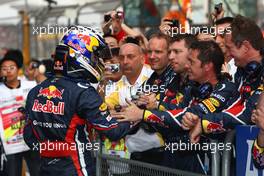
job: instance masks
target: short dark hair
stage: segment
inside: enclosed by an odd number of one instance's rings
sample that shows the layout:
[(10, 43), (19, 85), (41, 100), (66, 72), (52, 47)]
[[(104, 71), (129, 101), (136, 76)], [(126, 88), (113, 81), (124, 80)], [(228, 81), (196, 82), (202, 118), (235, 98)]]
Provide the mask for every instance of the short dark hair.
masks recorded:
[(30, 61), (30, 63), (34, 63), (33, 67), (31, 68), (39, 68), (40, 65), (44, 65), (46, 69), (45, 73), (51, 73), (53, 70), (53, 60), (51, 59), (38, 60), (34, 58), (33, 57)]
[(197, 41), (197, 39), (195, 35), (191, 34), (190, 34), (184, 33), (186, 34), (178, 34), (174, 36), (170, 39), (170, 44), (171, 44), (177, 41), (178, 42), (182, 40), (186, 41), (185, 42), (185, 46), (186, 48), (190, 48), (191, 44)]
[(22, 68), (23, 64), (23, 55), (21, 51), (17, 49), (11, 49), (9, 50), (8, 50), (6, 54), (5, 54), (3, 58), (0, 62), (0, 66), (1, 66), (3, 62), (9, 60), (15, 62), (18, 68)]
[(123, 41), (125, 45), (125, 43), (130, 43), (135, 44), (139, 46), (140, 46), (140, 42), (138, 38), (136, 37), (130, 36), (126, 36)]
[(215, 21), (215, 25), (225, 24), (226, 23), (230, 23), (231, 24), (233, 22), (234, 18), (232, 17), (224, 17)]
[(44, 66), (45, 64), (46, 70), (45, 74), (46, 73), (52, 73), (53, 71), (53, 60), (51, 59), (45, 59), (41, 61)]
[(40, 64), (40, 60), (36, 59), (37, 58), (32, 58), (30, 61), (30, 63), (34, 62)]
[(148, 41), (152, 35), (160, 32), (159, 28), (152, 28), (148, 30), (144, 33), (144, 34), (147, 39)]
[(218, 78), (220, 79), (222, 66), (224, 62), (224, 55), (221, 49), (217, 43), (213, 41), (197, 41), (193, 43), (192, 44), (190, 48), (190, 49), (197, 50), (198, 50), (199, 54), (198, 55), (198, 59), (202, 62), (202, 66), (203, 64), (212, 62), (213, 63), (215, 72)]
[(263, 36), (261, 30), (256, 23), (252, 20), (248, 18), (239, 15), (237, 16), (236, 16), (231, 24), (232, 36), (232, 40), (238, 48), (239, 47), (240, 47), (243, 41), (247, 40), (255, 50), (260, 50), (264, 47), (264, 43)]
[(150, 36), (149, 40), (153, 39), (151, 38), (165, 39), (167, 44), (167, 48), (169, 45), (170, 37), (167, 35), (159, 31), (155, 33)]

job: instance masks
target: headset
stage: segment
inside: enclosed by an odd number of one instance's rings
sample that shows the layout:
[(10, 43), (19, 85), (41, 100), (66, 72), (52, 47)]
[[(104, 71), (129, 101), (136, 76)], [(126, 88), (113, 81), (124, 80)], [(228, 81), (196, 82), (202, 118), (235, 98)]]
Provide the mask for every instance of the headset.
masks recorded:
[(252, 90), (252, 83), (258, 79), (261, 74), (261, 80), (262, 78), (263, 67), (261, 63), (254, 61), (251, 62), (249, 62), (244, 69), (244, 73), (246, 74), (245, 81), (246, 81), (244, 85), (241, 87), (240, 92), (241, 93), (243, 98), (245, 98), (249, 97)]
[(32, 69), (38, 69), (38, 70), (40, 74), (44, 74), (46, 71), (46, 66), (42, 63), (44, 62), (38, 61), (33, 61), (32, 64)]
[(209, 82), (205, 82), (207, 83), (204, 83), (200, 85), (192, 85), (191, 92), (191, 94), (195, 97), (199, 99), (204, 99), (208, 98), (212, 91), (213, 91), (213, 87)]
[(254, 79), (257, 78), (261, 73), (263, 69), (263, 67), (261, 63), (255, 61), (251, 61), (253, 62), (248, 63), (244, 69), (244, 70), (246, 74), (246, 81), (256, 80)]

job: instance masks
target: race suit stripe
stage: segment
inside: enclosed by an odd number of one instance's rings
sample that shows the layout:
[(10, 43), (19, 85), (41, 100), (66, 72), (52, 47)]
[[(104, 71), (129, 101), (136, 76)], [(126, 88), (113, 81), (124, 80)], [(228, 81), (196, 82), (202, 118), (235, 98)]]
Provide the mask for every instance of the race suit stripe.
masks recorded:
[(79, 161), (81, 166), (81, 170), (84, 176), (88, 176), (88, 174), (86, 170), (86, 164), (84, 158), (84, 152), (85, 148), (83, 144), (82, 146), (82, 143), (78, 140), (79, 134), (78, 135), (78, 130), (76, 131), (75, 140), (77, 144), (77, 149), (79, 156)]

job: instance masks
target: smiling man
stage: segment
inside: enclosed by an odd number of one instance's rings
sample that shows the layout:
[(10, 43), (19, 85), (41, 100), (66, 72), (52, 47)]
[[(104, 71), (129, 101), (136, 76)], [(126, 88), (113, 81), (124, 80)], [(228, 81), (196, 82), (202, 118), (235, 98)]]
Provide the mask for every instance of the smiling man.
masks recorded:
[(220, 19), (219, 19), (215, 22), (216, 32), (216, 36), (215, 40), (218, 45), (219, 45), (223, 52), (225, 57), (225, 61), (222, 68), (222, 71), (225, 72), (229, 73), (232, 77), (233, 82), (234, 80), (234, 76), (236, 72), (237, 68), (234, 64), (234, 58), (231, 57), (230, 54), (226, 48), (226, 45), (225, 34), (230, 34), (231, 32), (231, 28), (230, 26), (233, 20), (233, 18), (231, 17), (224, 17)]
[[(238, 96), (238, 93), (233, 83), (221, 75), (221, 67), (224, 61), (224, 56), (219, 46), (214, 41), (199, 41), (192, 44), (190, 48), (190, 53), (188, 57), (189, 62), (186, 66), (188, 74), (190, 80), (197, 82), (190, 85), (185, 88), (183, 101), (174, 107), (174, 109), (164, 111), (154, 110), (142, 110), (138, 108), (132, 102), (130, 105), (125, 111), (113, 114), (115, 117), (120, 118), (119, 121), (135, 121), (142, 120), (153, 125), (156, 125), (161, 131), (167, 129), (176, 131), (175, 136), (179, 135), (179, 132), (183, 131), (182, 127), (185, 128), (185, 123), (182, 123), (183, 116), (188, 116), (188, 111), (198, 115), (214, 113), (215, 112), (219, 112), (230, 105), (233, 101), (233, 96)], [(186, 165), (176, 166), (180, 169), (187, 169), (202, 173), (206, 173), (203, 166), (199, 168), (191, 167), (185, 167), (189, 164), (186, 160)]]
[[(234, 104), (226, 109), (222, 112), (218, 113), (199, 116), (192, 115), (191, 118), (192, 120), (186, 118), (186, 125), (190, 128), (196, 128), (198, 130), (193, 130), (192, 137), (197, 138), (203, 133), (209, 134), (210, 133), (218, 134), (225, 131), (230, 129), (234, 129), (236, 125), (240, 125), (251, 124), (250, 117), (257, 101), (258, 101), (259, 96), (263, 90), (263, 76), (264, 72), (263, 67), (263, 57), (261, 51), (264, 47), (264, 42), (261, 30), (260, 29), (255, 22), (248, 18), (238, 15), (234, 19), (231, 25), (231, 34), (225, 35), (226, 48), (232, 57), (234, 58), (235, 64), (238, 68), (235, 77), (235, 84), (240, 93), (240, 95)], [(214, 129), (208, 128), (208, 125), (212, 123), (221, 128)], [(194, 127), (190, 121), (194, 121), (197, 120), (196, 126)]]

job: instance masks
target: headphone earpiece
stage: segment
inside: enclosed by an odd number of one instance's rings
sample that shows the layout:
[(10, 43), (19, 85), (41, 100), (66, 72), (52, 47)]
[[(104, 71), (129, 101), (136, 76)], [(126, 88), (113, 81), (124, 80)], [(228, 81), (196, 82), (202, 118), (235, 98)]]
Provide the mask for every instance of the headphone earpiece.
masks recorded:
[(253, 80), (259, 75), (260, 75), (261, 72), (263, 68), (262, 67), (261, 63), (255, 62), (257, 61), (253, 61), (249, 63), (248, 63), (245, 68), (245, 70), (244, 68), (246, 75), (247, 73), (247, 80)]
[(38, 68), (38, 70), (40, 74), (44, 74), (46, 72), (46, 68), (44, 64), (40, 64)]
[(34, 69), (38, 69), (38, 70), (40, 74), (44, 74), (46, 71), (46, 67), (40, 60), (39, 62), (35, 62), (32, 64), (32, 68)]

